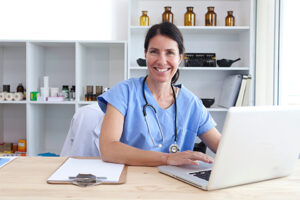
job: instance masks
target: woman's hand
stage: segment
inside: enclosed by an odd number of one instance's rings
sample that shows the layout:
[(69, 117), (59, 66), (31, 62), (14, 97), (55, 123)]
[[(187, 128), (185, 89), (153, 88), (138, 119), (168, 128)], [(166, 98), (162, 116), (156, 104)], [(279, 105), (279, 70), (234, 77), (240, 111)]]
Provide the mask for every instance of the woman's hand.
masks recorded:
[(207, 163), (211, 163), (213, 162), (213, 158), (206, 154), (200, 153), (202, 152), (190, 151), (185, 151), (183, 152), (171, 153), (167, 155), (166, 164), (169, 165), (183, 165), (185, 164), (198, 165), (198, 162), (196, 161), (202, 161)]

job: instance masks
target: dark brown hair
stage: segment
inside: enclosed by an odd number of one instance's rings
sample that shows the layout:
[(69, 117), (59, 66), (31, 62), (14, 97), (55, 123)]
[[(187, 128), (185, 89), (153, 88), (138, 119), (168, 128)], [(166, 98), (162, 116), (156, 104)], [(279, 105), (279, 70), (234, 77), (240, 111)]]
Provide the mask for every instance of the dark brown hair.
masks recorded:
[[(177, 42), (179, 51), (179, 54), (183, 54), (185, 50), (183, 42), (183, 37), (180, 31), (174, 24), (168, 22), (164, 22), (162, 23), (153, 25), (148, 31), (146, 37), (145, 36), (144, 49), (146, 53), (148, 50), (149, 43), (152, 38), (159, 34), (170, 38), (171, 39)], [(179, 78), (180, 73), (179, 70), (178, 68), (175, 74), (172, 78), (171, 82), (172, 84), (176, 83)]]

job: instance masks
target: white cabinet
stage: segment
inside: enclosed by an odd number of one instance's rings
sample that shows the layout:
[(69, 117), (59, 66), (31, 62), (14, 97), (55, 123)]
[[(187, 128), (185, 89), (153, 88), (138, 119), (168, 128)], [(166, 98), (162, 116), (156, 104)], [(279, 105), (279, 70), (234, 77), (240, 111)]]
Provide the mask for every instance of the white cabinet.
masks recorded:
[[(17, 85), (21, 82), (27, 91), (27, 100), (21, 101), (0, 101), (0, 142), (9, 142), (16, 143), (18, 139), (27, 139), (27, 151), (28, 155), (36, 155), (40, 153), (50, 152), (59, 154), (68, 131), (71, 119), (76, 110), (81, 106), (92, 103), (84, 100), (87, 85), (101, 85), (108, 88), (121, 81), (126, 79), (127, 75), (127, 43), (124, 41), (0, 41), (0, 91), (1, 93), (3, 84), (9, 84), (11, 87), (11, 91), (16, 91)], [(49, 87), (58, 87), (61, 91), (62, 85), (66, 85), (70, 86), (75, 85), (76, 89), (76, 96), (75, 101), (54, 102), (40, 101), (30, 101), (30, 92), (35, 91), (39, 91), (43, 84), (43, 76), (49, 76)]]
[[(227, 76), (235, 74), (251, 74), (252, 78), (252, 87), (250, 98), (250, 104), (254, 105), (253, 91), (254, 91), (255, 47), (255, 0), (195, 0), (191, 1), (183, 0), (131, 0), (129, 8), (129, 34), (128, 47), (128, 73), (129, 77), (138, 77), (147, 74), (147, 68), (138, 66), (136, 62), (137, 58), (144, 58), (144, 38), (149, 27), (145, 27), (139, 26), (139, 18), (143, 10), (147, 10), (150, 21), (150, 26), (161, 22), (164, 10), (164, 6), (172, 6), (171, 10), (174, 15), (174, 23), (181, 31), (183, 35), (186, 52), (195, 53), (216, 53), (216, 58), (220, 59), (224, 58), (231, 59), (241, 58), (241, 61), (234, 63), (230, 68), (220, 67), (184, 67), (182, 62), (180, 69), (180, 78), (178, 82), (183, 84), (200, 98), (215, 98), (215, 103), (209, 110), (218, 124), (218, 128), (221, 132), (227, 109), (218, 107), (219, 99), (224, 81)], [(208, 6), (214, 6), (217, 17), (217, 26), (213, 27), (208, 27), (204, 25), (205, 14)], [(193, 6), (196, 17), (196, 26), (190, 27), (184, 26), (184, 15), (187, 6)], [(228, 10), (232, 10), (235, 17), (236, 23), (234, 27), (225, 27), (225, 19)]]

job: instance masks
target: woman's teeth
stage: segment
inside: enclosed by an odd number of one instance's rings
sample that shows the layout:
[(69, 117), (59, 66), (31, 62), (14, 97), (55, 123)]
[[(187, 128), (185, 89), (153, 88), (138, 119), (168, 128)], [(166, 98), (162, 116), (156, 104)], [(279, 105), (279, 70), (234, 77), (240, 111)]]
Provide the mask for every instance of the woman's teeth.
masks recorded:
[(157, 68), (155, 69), (160, 72), (164, 72), (168, 70), (168, 68), (161, 69)]

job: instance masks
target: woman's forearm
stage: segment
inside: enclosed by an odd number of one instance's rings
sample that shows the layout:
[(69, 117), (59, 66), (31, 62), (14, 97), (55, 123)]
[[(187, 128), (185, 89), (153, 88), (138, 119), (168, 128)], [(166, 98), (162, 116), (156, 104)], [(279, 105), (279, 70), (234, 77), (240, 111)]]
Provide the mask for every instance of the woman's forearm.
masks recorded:
[(118, 141), (114, 141), (100, 146), (101, 152), (101, 157), (103, 161), (117, 163), (123, 163), (128, 165), (145, 166), (153, 166), (166, 165), (167, 163), (168, 155), (170, 154), (159, 152), (149, 151), (138, 149), (134, 147), (124, 144)]

